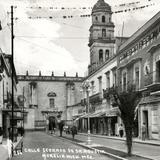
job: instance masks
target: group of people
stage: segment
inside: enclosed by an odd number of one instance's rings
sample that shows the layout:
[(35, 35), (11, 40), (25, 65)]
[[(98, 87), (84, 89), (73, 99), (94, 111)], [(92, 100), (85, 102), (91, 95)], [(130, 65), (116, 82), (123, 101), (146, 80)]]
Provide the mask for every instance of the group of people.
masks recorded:
[[(55, 133), (56, 125), (55, 120), (53, 119), (49, 119), (51, 120), (47, 119), (46, 122), (46, 130), (47, 134), (49, 131), (51, 135), (52, 134)], [(62, 137), (63, 129), (63, 128), (65, 124), (63, 120), (61, 121), (60, 121), (56, 124), (58, 124), (59, 131), (60, 133), (60, 137)], [(71, 128), (72, 139), (73, 138), (74, 140), (75, 134), (77, 134), (77, 128), (74, 122), (73, 123), (73, 124)]]
[[(71, 128), (72, 139), (73, 138), (74, 140), (74, 138), (77, 133), (77, 128), (74, 122), (73, 123), (73, 124)], [(63, 128), (64, 126), (64, 121), (60, 121), (62, 122), (58, 123), (59, 125), (60, 137), (62, 137)]]
[[(47, 120), (47, 126), (46, 131), (48, 132), (49, 129), (51, 134), (55, 133), (55, 129), (56, 125), (54, 120), (52, 121), (53, 120), (49, 120), (51, 121)], [(74, 139), (76, 134), (77, 134), (77, 128), (74, 122), (73, 123), (71, 129), (72, 138)], [(59, 129), (60, 133), (60, 137), (62, 137), (63, 128), (65, 123), (63, 122), (65, 121), (60, 121), (58, 124)], [(143, 123), (142, 128), (142, 140), (145, 140), (146, 138), (146, 127), (145, 123)], [(122, 124), (120, 124), (119, 128), (118, 126), (119, 136), (122, 138), (124, 135), (124, 128)]]

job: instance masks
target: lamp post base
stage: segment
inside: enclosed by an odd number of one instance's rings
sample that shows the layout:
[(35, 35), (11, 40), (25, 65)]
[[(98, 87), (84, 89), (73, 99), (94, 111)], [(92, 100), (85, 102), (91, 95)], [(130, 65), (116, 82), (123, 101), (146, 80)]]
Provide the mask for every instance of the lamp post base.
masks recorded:
[(90, 145), (91, 145), (91, 139), (90, 134), (90, 130), (88, 130), (87, 137), (87, 143), (85, 144)]

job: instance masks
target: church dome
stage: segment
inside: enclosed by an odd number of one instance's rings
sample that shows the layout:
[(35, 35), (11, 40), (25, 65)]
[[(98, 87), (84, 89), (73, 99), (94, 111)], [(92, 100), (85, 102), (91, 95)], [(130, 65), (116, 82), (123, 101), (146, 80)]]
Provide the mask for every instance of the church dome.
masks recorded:
[(92, 13), (97, 12), (111, 12), (111, 6), (108, 4), (103, 0), (98, 0), (96, 4), (94, 6), (92, 10)]

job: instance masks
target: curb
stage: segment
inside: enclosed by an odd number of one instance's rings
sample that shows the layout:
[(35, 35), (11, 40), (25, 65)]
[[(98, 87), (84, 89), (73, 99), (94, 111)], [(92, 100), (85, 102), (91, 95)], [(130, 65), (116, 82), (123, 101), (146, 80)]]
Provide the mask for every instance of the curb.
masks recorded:
[[(55, 134), (56, 137), (60, 139), (66, 140), (72, 143), (80, 146), (87, 149), (96, 150), (100, 152), (99, 154), (106, 155), (110, 157), (115, 159), (116, 160), (128, 160), (125, 158), (123, 158), (116, 155), (112, 154), (108, 152), (103, 151), (103, 152), (100, 150), (96, 149), (92, 147), (90, 147), (86, 145), (78, 143), (68, 139), (69, 138), (61, 137), (60, 137)], [(51, 134), (50, 136), (52, 136)]]
[[(64, 139), (72, 143), (80, 146), (86, 148), (90, 149), (95, 150), (94, 146), (93, 148), (86, 145), (81, 144), (77, 142), (71, 140), (66, 137), (59, 137), (56, 133), (55, 135), (56, 137), (60, 139), (63, 139), (64, 141)], [(108, 152), (103, 151), (105, 152), (100, 152), (100, 154), (103, 154), (108, 156), (112, 158), (115, 158), (117, 160), (128, 160), (128, 159), (115, 155)], [(139, 157), (144, 158), (147, 160), (155, 160), (149, 157), (144, 156), (136, 154), (132, 154)], [(120, 151), (112, 148), (111, 148), (109, 148), (116, 151)], [(53, 135), (48, 134), (51, 136)]]
[[(123, 141), (127, 141), (125, 139), (117, 138), (107, 136), (92, 134), (90, 134), (90, 136), (100, 138), (104, 138), (116, 140)], [(143, 143), (143, 141), (139, 141), (133, 140), (133, 143), (138, 143), (143, 144), (156, 146), (160, 146), (160, 144), (149, 142), (144, 141)], [(88, 135), (84, 133), (80, 133), (78, 132), (79, 135), (83, 135), (86, 136)]]
[[(106, 138), (115, 140), (126, 141), (123, 139), (118, 139), (110, 137), (107, 137), (103, 136), (105, 137), (98, 135), (99, 136), (95, 135), (92, 134), (91, 136), (94, 137), (102, 138)], [(155, 160), (149, 157), (144, 156), (136, 154), (134, 154), (132, 155), (138, 156), (142, 158), (144, 158), (150, 160)], [(86, 134), (82, 133), (77, 133), (81, 135), (88, 136)], [(147, 144), (145, 143), (141, 142), (143, 143), (139, 142), (142, 144)], [(113, 149), (111, 148), (109, 149), (115, 150), (117, 149)], [(118, 149), (117, 151), (119, 151)], [(137, 141), (137, 143), (138, 143), (138, 142)], [(151, 145), (152, 145), (152, 144), (151, 143)], [(159, 145), (158, 144), (158, 146), (159, 146)]]

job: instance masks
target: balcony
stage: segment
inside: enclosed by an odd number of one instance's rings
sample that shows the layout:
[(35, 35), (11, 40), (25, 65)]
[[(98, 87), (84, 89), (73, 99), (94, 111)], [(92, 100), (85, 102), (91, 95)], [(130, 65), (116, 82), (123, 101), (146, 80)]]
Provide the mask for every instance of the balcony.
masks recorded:
[(4, 95), (4, 103), (10, 103), (11, 105), (12, 101), (12, 94), (9, 92), (8, 91), (6, 95)]
[(145, 78), (144, 83), (146, 84), (144, 84), (147, 89), (151, 92), (155, 92), (160, 91), (160, 72), (158, 75), (158, 72), (151, 72), (153, 73), (149, 73), (149, 74), (145, 76)]
[(99, 93), (93, 95), (89, 97), (89, 100), (91, 104), (102, 103), (102, 93), (99, 92)]
[(109, 88), (105, 88), (107, 89), (103, 89), (103, 96), (105, 99), (109, 99)]
[(82, 106), (86, 106), (87, 102), (86, 98), (81, 100), (81, 104)]

